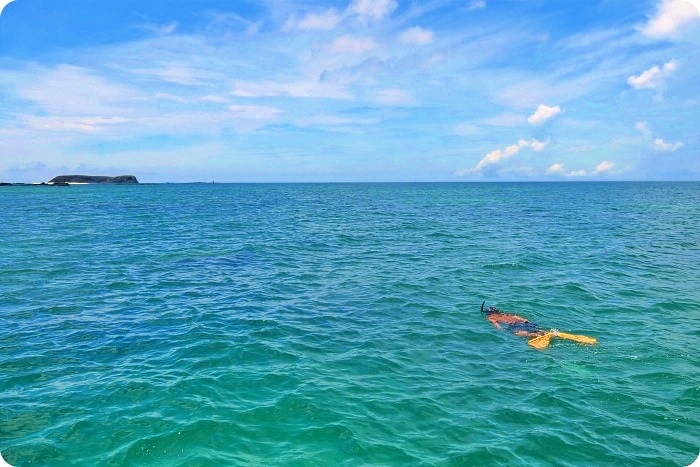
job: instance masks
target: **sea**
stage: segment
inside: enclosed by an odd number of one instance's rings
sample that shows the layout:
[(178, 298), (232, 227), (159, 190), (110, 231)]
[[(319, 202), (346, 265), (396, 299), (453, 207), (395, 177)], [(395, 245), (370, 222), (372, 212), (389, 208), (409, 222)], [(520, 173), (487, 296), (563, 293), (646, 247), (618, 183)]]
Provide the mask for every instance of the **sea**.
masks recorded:
[[(221, 466), (404, 466), (554, 465), (559, 466), (686, 466), (700, 453), (700, 182), (574, 183), (169, 184), (0, 187), (0, 454), (12, 466)], [(596, 346), (556, 338), (542, 351), (529, 346), (526, 339), (491, 325), (480, 311), (481, 303), (525, 317), (541, 327), (597, 338)]]

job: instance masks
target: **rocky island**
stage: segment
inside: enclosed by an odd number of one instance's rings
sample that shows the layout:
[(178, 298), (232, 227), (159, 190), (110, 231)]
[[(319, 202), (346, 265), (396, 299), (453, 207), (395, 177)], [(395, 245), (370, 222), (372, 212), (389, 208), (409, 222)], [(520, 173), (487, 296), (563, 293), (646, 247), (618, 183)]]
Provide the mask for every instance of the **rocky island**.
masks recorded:
[(62, 175), (53, 178), (49, 182), (35, 183), (16, 183), (0, 182), (0, 186), (68, 186), (71, 184), (117, 184), (121, 185), (130, 184), (140, 184), (134, 175), (108, 176), (69, 175)]
[(71, 183), (90, 184), (139, 184), (139, 183), (135, 176), (131, 175), (112, 176), (99, 176), (77, 175), (63, 175), (52, 178), (48, 183), (49, 184)]

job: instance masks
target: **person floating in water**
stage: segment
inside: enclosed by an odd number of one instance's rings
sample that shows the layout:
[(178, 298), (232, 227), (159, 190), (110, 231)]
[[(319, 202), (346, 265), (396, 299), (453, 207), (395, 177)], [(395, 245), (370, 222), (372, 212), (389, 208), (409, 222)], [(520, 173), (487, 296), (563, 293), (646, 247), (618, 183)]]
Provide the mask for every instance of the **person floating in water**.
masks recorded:
[(535, 323), (531, 322), (525, 318), (514, 314), (504, 312), (492, 306), (485, 310), (484, 308), (485, 302), (481, 304), (481, 312), (485, 314), (488, 321), (492, 323), (497, 329), (501, 329), (503, 323), (513, 334), (520, 336), (529, 338), (528, 344), (537, 348), (547, 348), (552, 337), (557, 337), (574, 341), (586, 344), (593, 344), (598, 343), (596, 339), (591, 337), (568, 334), (554, 330), (548, 331), (542, 329)]
[(497, 329), (501, 329), (501, 323), (507, 326), (512, 333), (519, 336), (528, 337), (537, 337), (545, 334), (545, 331), (541, 330), (539, 326), (520, 316), (513, 314), (503, 312), (492, 306), (485, 310), (484, 309), (485, 302), (483, 302), (481, 306), (481, 312), (486, 314), (487, 320), (491, 322)]

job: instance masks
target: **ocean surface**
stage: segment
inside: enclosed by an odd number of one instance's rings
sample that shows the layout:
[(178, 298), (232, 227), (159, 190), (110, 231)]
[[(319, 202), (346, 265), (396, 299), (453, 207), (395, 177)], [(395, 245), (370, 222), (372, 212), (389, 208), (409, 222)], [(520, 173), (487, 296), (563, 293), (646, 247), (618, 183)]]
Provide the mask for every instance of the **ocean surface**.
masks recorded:
[[(159, 466), (242, 465), (441, 465), (673, 466), (690, 464), (700, 453), (700, 183), (468, 183), (460, 184), (173, 184), (126, 186), (0, 187), (0, 453), (12, 465), (150, 465)], [(478, 310), (482, 302), (529, 318), (543, 327), (596, 337), (600, 345), (586, 346), (555, 339), (545, 351), (529, 347), (526, 340), (493, 327)]]

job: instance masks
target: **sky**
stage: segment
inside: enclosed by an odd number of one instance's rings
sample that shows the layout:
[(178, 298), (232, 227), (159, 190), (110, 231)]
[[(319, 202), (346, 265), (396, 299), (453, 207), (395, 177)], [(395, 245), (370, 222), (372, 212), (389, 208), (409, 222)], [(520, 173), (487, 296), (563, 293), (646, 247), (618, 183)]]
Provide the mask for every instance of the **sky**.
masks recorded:
[(61, 174), (116, 175), (135, 174), (141, 182), (528, 181), (599, 180), (700, 180), (700, 0), (345, 0), (339, 1), (281, 0), (0, 0), (0, 145), (0, 181), (39, 182)]

